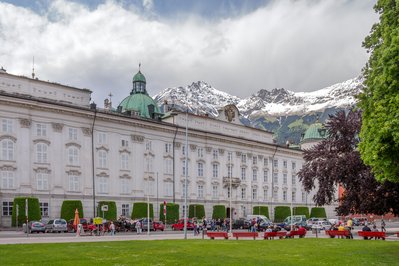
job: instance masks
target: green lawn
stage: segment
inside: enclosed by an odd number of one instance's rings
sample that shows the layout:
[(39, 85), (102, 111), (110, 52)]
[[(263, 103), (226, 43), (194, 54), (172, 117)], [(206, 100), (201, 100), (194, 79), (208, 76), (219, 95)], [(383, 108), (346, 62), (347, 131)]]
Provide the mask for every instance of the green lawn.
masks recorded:
[(235, 240), (228, 241), (224, 240), (169, 240), (80, 243), (40, 244), (8, 245), (0, 245), (0, 265), (91, 265), (95, 266), (110, 265), (239, 265), (369, 265), (399, 265), (399, 241), (391, 241), (373, 240), (369, 241), (359, 240), (333, 239), (308, 239), (289, 239), (269, 241)]

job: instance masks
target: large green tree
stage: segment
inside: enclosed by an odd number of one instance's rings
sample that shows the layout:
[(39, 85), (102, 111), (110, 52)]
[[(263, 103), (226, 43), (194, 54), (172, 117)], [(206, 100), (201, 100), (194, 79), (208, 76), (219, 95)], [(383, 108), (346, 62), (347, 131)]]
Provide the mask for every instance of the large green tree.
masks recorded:
[(380, 181), (388, 180), (395, 182), (399, 182), (399, 0), (379, 0), (374, 8), (376, 12), (380, 14), (379, 22), (373, 26), (370, 35), (366, 37), (363, 45), (371, 54), (368, 62), (363, 70), (365, 87), (364, 91), (360, 96), (360, 101), (359, 105), (363, 112), (362, 116), (363, 118), (362, 127), (360, 135), (361, 141), (359, 148), (360, 148), (361, 157), (365, 164), (371, 166), (374, 176)]

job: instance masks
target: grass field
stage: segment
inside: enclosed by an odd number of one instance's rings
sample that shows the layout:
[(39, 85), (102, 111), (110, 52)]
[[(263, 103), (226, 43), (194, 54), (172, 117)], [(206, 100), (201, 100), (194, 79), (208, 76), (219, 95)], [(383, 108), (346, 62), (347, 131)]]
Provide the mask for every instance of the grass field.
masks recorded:
[(95, 266), (110, 265), (239, 265), (383, 265), (399, 265), (399, 241), (386, 241), (378, 240), (374, 241), (335, 239), (308, 239), (297, 239), (265, 241), (241, 240), (237, 241), (213, 240), (177, 240), (106, 242), (88, 243), (29, 244), (19, 245), (0, 245), (0, 265), (4, 266), (9, 265), (91, 265)]

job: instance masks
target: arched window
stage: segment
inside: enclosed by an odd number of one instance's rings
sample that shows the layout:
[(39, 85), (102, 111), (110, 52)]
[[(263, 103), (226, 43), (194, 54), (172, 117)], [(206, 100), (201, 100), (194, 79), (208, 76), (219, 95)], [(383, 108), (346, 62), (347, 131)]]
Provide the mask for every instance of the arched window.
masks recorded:
[(2, 147), (1, 154), (1, 160), (14, 160), (14, 143), (13, 141), (9, 139), (6, 139), (1, 141), (1, 149)]

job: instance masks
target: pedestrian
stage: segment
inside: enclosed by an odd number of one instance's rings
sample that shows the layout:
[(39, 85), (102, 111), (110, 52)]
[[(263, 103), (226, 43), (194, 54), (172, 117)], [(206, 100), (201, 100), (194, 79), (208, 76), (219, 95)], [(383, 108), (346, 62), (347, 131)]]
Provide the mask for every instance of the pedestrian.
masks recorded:
[(109, 227), (109, 229), (112, 237), (113, 236), (115, 235), (115, 223), (114, 225), (113, 221), (111, 221)]
[(137, 234), (141, 234), (141, 229), (142, 231), (141, 224), (140, 220), (138, 220), (135, 225), (135, 226), (137, 233)]
[(386, 226), (385, 222), (382, 218), (381, 223), (381, 232), (386, 232), (385, 226)]

